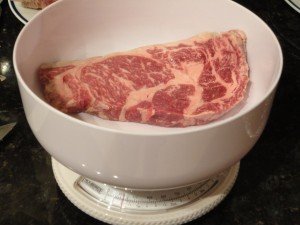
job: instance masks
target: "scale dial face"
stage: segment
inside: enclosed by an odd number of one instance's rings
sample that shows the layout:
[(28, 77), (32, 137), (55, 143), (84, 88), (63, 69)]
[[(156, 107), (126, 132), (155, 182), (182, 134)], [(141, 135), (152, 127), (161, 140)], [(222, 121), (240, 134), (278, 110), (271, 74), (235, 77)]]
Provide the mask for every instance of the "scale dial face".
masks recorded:
[(132, 213), (145, 213), (149, 212), (169, 210), (180, 207), (193, 202), (206, 195), (221, 181), (222, 175), (219, 175), (211, 179), (189, 186), (176, 189), (153, 191), (140, 191), (123, 189), (101, 183), (96, 182), (86, 178), (81, 177), (76, 181), (75, 186), (79, 192), (94, 201), (106, 207), (110, 210)]
[(205, 181), (185, 187), (167, 190), (151, 191), (130, 190), (123, 188), (123, 189), (90, 180), (79, 175), (52, 159), (53, 172), (58, 185), (69, 200), (82, 211), (95, 218), (110, 224), (125, 225), (167, 225), (182, 224), (202, 216), (212, 209), (224, 199), (231, 189), (236, 179), (239, 168), (239, 163), (233, 166), (229, 169)]

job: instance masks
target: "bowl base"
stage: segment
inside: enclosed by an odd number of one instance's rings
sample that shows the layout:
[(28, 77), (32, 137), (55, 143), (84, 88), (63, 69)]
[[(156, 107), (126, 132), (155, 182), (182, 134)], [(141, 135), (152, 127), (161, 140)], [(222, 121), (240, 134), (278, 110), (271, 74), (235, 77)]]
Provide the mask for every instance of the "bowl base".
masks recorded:
[(82, 211), (93, 217), (106, 223), (123, 225), (132, 224), (181, 224), (200, 217), (210, 211), (220, 203), (230, 191), (237, 177), (239, 169), (239, 163), (238, 163), (225, 171), (209, 179), (193, 185), (169, 190), (144, 191), (138, 190), (130, 190), (96, 182), (83, 177), (67, 168), (52, 158), (52, 165), (55, 178), (62, 191), (71, 202)]

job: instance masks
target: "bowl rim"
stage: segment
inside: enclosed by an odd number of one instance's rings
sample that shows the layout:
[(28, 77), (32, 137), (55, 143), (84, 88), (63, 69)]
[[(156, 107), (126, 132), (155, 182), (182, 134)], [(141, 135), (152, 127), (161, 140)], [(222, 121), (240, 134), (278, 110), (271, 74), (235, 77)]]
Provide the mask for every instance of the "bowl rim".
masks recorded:
[[(282, 74), (283, 64), (283, 55), (281, 47), (279, 42), (276, 36), (270, 27), (258, 16), (250, 10), (243, 6), (235, 2), (230, 0), (226, 0), (226, 3), (234, 5), (234, 7), (238, 7), (246, 13), (252, 16), (266, 28), (271, 35), (279, 53), (279, 63), (276, 75), (276, 79), (274, 79), (267, 92), (254, 104), (250, 108), (246, 110), (242, 113), (238, 113), (223, 120), (218, 121), (214, 121), (214, 123), (210, 123), (202, 125), (199, 125), (196, 129), (190, 130), (185, 130), (185, 128), (166, 128), (169, 130), (167, 132), (163, 131), (159, 131), (154, 133), (139, 133), (136, 131), (128, 132), (130, 131), (119, 130), (115, 128), (110, 128), (104, 127), (83, 121), (79, 119), (73, 117), (60, 111), (49, 104), (37, 96), (28, 86), (25, 82), (20, 74), (19, 69), (17, 63), (17, 57), (18, 47), (23, 35), (28, 27), (43, 14), (40, 12), (36, 15), (23, 27), (16, 40), (13, 51), (13, 64), (16, 75), (18, 81), (32, 98), (40, 104), (48, 109), (58, 116), (61, 116), (71, 122), (75, 122), (79, 125), (84, 126), (101, 131), (109, 132), (113, 133), (138, 136), (164, 136), (179, 135), (199, 132), (200, 131), (207, 130), (232, 122), (242, 117), (260, 105), (264, 101), (269, 97), (276, 88), (278, 84)], [(63, 1), (58, 1), (45, 8), (43, 11), (47, 11), (68, 0)]]

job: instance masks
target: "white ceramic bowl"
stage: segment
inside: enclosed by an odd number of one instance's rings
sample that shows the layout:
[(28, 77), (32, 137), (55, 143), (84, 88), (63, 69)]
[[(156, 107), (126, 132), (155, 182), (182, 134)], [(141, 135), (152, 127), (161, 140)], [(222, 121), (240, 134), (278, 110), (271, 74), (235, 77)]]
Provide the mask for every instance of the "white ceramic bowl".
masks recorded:
[[(95, 180), (119, 186), (135, 188), (163, 188), (181, 186), (202, 180), (236, 163), (251, 149), (261, 135), (267, 120), (275, 91), (282, 69), (282, 54), (280, 46), (275, 36), (266, 24), (254, 14), (236, 3), (228, 0), (175, 0), (169, 1), (153, 0), (149, 1), (131, 0), (127, 1), (117, 0), (112, 1), (100, 0), (63, 0), (53, 4), (34, 17), (22, 30), (16, 42), (13, 59), (26, 116), (33, 133), (44, 148), (56, 159), (76, 172)], [(242, 29), (248, 37), (247, 46), (250, 75), (249, 95), (244, 102), (220, 119), (207, 125), (184, 128), (166, 128), (140, 124), (108, 121), (84, 114), (80, 114), (75, 118), (56, 110), (44, 101), (37, 79), (36, 71), (41, 63), (62, 60), (80, 59), (133, 48), (146, 45), (183, 39), (205, 31), (225, 31), (232, 29)]]

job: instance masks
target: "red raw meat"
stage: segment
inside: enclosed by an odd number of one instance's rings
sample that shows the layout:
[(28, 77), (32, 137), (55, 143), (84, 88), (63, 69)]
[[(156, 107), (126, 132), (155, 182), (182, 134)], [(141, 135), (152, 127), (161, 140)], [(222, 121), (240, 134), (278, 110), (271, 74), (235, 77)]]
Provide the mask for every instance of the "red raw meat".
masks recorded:
[(211, 33), (206, 33), (184, 40), (167, 44), (155, 45), (138, 48), (130, 51), (112, 54), (102, 57), (91, 58), (87, 60), (52, 64), (45, 64), (41, 66), (38, 73), (46, 100), (56, 108), (66, 113), (75, 113), (86, 112), (100, 117), (104, 119), (136, 122), (169, 127), (183, 127), (208, 123), (218, 118), (238, 104), (244, 97), (248, 81), (249, 81), (245, 47), (246, 37), (242, 31), (232, 30), (221, 34)]

